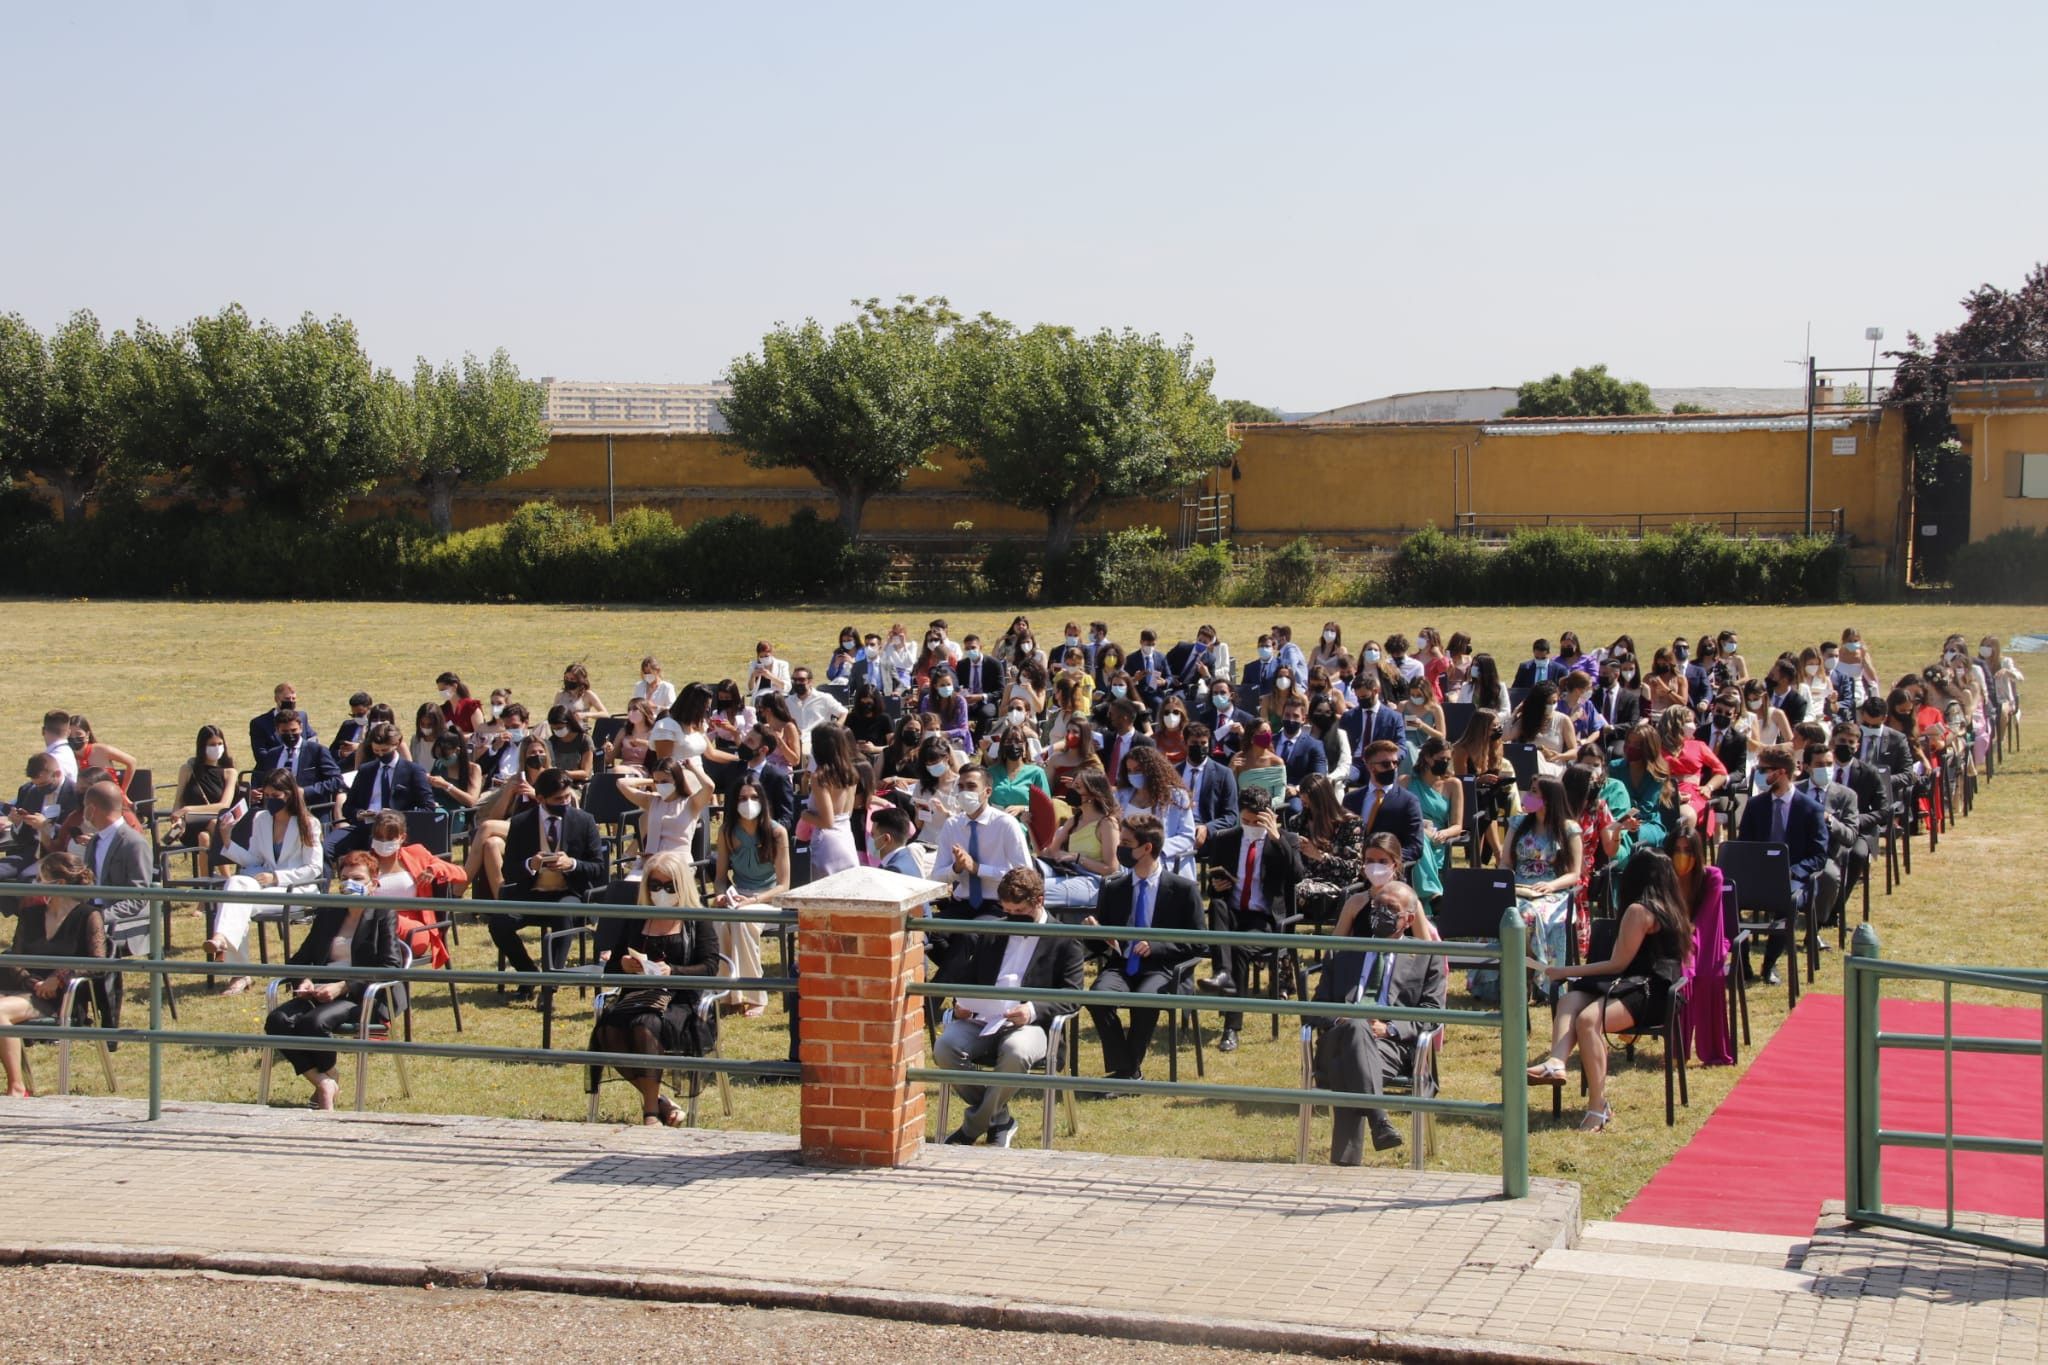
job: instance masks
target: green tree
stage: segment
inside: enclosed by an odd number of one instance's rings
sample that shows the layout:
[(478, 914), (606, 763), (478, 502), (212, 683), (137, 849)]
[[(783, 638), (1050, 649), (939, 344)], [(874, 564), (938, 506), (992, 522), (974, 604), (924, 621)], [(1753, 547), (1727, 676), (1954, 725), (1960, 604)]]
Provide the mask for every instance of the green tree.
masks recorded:
[(1213, 364), (1194, 359), (1190, 340), (1171, 347), (1155, 336), (1105, 330), (1085, 339), (1066, 327), (1040, 326), (1021, 333), (1002, 321), (985, 317), (962, 331), (953, 344), (954, 429), (975, 486), (1008, 503), (1039, 512), (1047, 521), (1046, 556), (1058, 561), (1072, 549), (1078, 525), (1112, 498), (1155, 496), (1184, 486), (1230, 458), (1235, 450), (1224, 405), (1210, 393)]
[(1228, 421), (1234, 424), (1276, 423), (1282, 420), (1278, 412), (1271, 408), (1243, 399), (1229, 399), (1221, 401)]
[(1555, 373), (1546, 378), (1523, 383), (1517, 390), (1517, 403), (1503, 415), (1510, 417), (1586, 417), (1654, 413), (1658, 411), (1647, 385), (1638, 381), (1625, 381), (1610, 376), (1605, 364), (1574, 369), (1569, 376)]
[(80, 310), (46, 340), (18, 315), (0, 316), (0, 470), (39, 479), (59, 496), (65, 522), (75, 524), (83, 520), (88, 504), (119, 487), (130, 488), (144, 470), (129, 459), (129, 341), (121, 332), (108, 339), (92, 313)]
[(185, 333), (190, 365), (176, 411), (182, 415), (195, 483), (215, 496), (241, 496), (253, 504), (300, 518), (337, 514), (349, 498), (368, 492), (392, 467), (377, 373), (363, 350), (352, 323), (339, 317), (323, 322), (307, 313), (289, 331), (254, 322), (237, 304), (195, 320)]
[(1674, 415), (1696, 415), (1713, 413), (1715, 410), (1705, 405), (1691, 402), (1680, 402), (1673, 405), (1670, 411)]
[(735, 358), (725, 376), (733, 392), (720, 406), (732, 439), (754, 468), (802, 468), (837, 498), (839, 526), (850, 536), (858, 536), (868, 499), (900, 488), (912, 471), (930, 466), (930, 454), (945, 438), (947, 382), (943, 341), (959, 319), (945, 298), (904, 295), (886, 307), (877, 298), (854, 302), (860, 316), (827, 331), (812, 319), (797, 327), (779, 325), (763, 338), (760, 353)]
[(453, 494), (461, 487), (488, 483), (534, 467), (547, 456), (549, 432), (544, 418), (545, 398), (540, 384), (523, 379), (507, 353), (500, 348), (484, 361), (466, 353), (459, 368), (448, 362), (437, 368), (419, 358), (410, 384), (387, 376), (380, 381), (384, 438), (398, 472), (426, 494), (433, 527), (443, 535), (451, 531)]

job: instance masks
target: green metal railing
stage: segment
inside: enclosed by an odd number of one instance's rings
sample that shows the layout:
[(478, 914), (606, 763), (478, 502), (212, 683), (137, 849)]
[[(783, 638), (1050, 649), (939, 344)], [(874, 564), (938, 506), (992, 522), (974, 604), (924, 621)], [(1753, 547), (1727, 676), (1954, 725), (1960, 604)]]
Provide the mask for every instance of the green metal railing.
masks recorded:
[[(263, 978), (317, 978), (323, 981), (400, 981), (409, 987), (475, 984), (590, 989), (634, 980), (619, 974), (600, 980), (589, 972), (523, 972), (414, 966), (409, 969), (170, 960), (165, 957), (165, 920), (173, 904), (226, 902), (309, 909), (331, 906), (434, 911), (445, 923), (453, 911), (475, 915), (506, 913), (561, 922), (646, 919), (650, 906), (585, 903), (447, 900), (177, 886), (157, 887), (52, 886), (33, 883), (0, 883), (0, 893), (15, 895), (61, 894), (65, 897), (109, 902), (148, 901), (148, 956), (85, 958), (0, 953), (0, 966), (92, 973), (146, 973), (149, 1026), (113, 1028), (58, 1023), (0, 1026), (0, 1035), (24, 1039), (136, 1043), (148, 1048), (148, 1113), (151, 1120), (162, 1117), (162, 1049), (166, 1046), (225, 1048), (304, 1048), (307, 1040), (294, 1036), (165, 1029), (165, 981), (172, 976), (236, 975)], [(486, 1061), (684, 1071), (795, 1078), (801, 1073), (797, 1063), (350, 1037), (345, 1035), (318, 1040), (318, 1051), (449, 1057)], [(662, 918), (793, 927), (797, 916), (788, 910), (674, 908), (661, 909)], [(797, 987), (794, 978), (681, 978), (723, 990), (789, 991)]]
[[(1960, 1035), (1954, 1031), (1953, 996), (1957, 985), (2035, 996), (2041, 1010), (2044, 1038), (2048, 1038), (2048, 972), (2026, 969), (1941, 967), (1879, 960), (1876, 932), (1867, 924), (1857, 928), (1845, 966), (1844, 1014), (1845, 1064), (1846, 1217), (1853, 1223), (1894, 1228), (2016, 1254), (2048, 1258), (2048, 1208), (2044, 1208), (2044, 1239), (2023, 1241), (1956, 1226), (1956, 1153), (1960, 1151), (2036, 1157), (2044, 1160), (2044, 1185), (2048, 1185), (2048, 1146), (2043, 1140), (1957, 1133), (1956, 1128), (1955, 1055), (1961, 1053), (2040, 1057), (2042, 1061), (2044, 1134), (2048, 1134), (2048, 1053), (2041, 1040)], [(1880, 1051), (1886, 1048), (1910, 1051), (1939, 1051), (1943, 1057), (1943, 1131), (1887, 1130), (1882, 1123), (1879, 1073)], [(1881, 1182), (1881, 1152), (1885, 1146), (1942, 1150), (1945, 1164), (1945, 1219), (1940, 1224), (1884, 1212)], [(1885, 980), (1930, 981), (1942, 985), (1943, 1025), (1941, 1034), (1887, 1033), (1881, 1028), (1879, 991)]]
[[(1253, 996), (1132, 995), (1044, 988), (1002, 987), (1002, 998), (1040, 1003), (1171, 1009), (1202, 1008), (1243, 1013), (1396, 1020), (1498, 1029), (1500, 1036), (1500, 1100), (1459, 1100), (1401, 1094), (1372, 1095), (1319, 1089), (1004, 1073), (1003, 1086), (1054, 1091), (1135, 1093), (1272, 1104), (1389, 1109), (1499, 1121), (1501, 1135), (1503, 1195), (1524, 1198), (1529, 1190), (1528, 1131), (1526, 929), (1518, 909), (1503, 913), (1498, 941), (1383, 940), (1291, 934), (1145, 929), (1147, 941), (1287, 950), (1353, 950), (1452, 957), (1500, 963), (1501, 999), (1498, 1011), (1267, 999)], [(1001, 934), (1100, 941), (1113, 935), (1115, 926), (931, 918), (912, 922), (929, 934)], [(909, 1069), (910, 1080), (961, 1086), (987, 1086), (989, 1072), (920, 1067)], [(951, 997), (963, 992), (960, 983), (913, 982), (910, 996)]]

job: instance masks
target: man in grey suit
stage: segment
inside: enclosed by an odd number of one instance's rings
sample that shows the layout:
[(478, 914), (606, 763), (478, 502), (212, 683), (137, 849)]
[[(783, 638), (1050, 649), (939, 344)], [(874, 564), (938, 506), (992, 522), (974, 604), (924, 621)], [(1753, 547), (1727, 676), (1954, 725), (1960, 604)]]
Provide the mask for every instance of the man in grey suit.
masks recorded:
[[(121, 790), (114, 782), (101, 782), (89, 788), (83, 797), (84, 827), (91, 831), (84, 858), (96, 884), (113, 887), (143, 887), (153, 884), (149, 840), (125, 822)], [(150, 902), (139, 898), (98, 901), (105, 922), (110, 956), (116, 958), (148, 951)], [(122, 974), (113, 972), (106, 977), (108, 1027), (118, 1027), (123, 990)]]
[[(1322, 1017), (1309, 1020), (1318, 1032), (1313, 1061), (1315, 1083), (1322, 1089), (1377, 1095), (1384, 1093), (1385, 1078), (1408, 1074), (1422, 1026), (1409, 1021)], [(1323, 970), (1313, 999), (1330, 1004), (1372, 1001), (1397, 1006), (1443, 1008), (1448, 998), (1445, 959), (1431, 954), (1386, 954), (1348, 950), (1333, 955)], [(1414, 891), (1403, 882), (1391, 881), (1369, 892), (1346, 925), (1340, 915), (1339, 931), (1357, 937), (1413, 937), (1422, 909)], [(1361, 1164), (1364, 1131), (1369, 1125), (1375, 1151), (1398, 1147), (1403, 1139), (1382, 1110), (1339, 1107), (1334, 1110), (1331, 1163), (1350, 1166)]]
[(1832, 749), (1814, 743), (1805, 749), (1802, 776), (1814, 798), (1822, 805), (1828, 840), (1826, 860), (1819, 875), (1815, 892), (1816, 921), (1821, 925), (1833, 925), (1838, 914), (1847, 912), (1841, 901), (1859, 868), (1858, 858), (1862, 838), (1860, 801), (1856, 790), (1838, 780)]

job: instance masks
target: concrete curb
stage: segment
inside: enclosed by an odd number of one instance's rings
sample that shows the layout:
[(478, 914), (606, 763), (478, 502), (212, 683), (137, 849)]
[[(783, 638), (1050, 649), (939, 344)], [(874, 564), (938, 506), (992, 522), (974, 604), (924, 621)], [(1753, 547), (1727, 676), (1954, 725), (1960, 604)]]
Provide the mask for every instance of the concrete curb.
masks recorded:
[(1111, 1311), (1028, 1301), (711, 1277), (619, 1274), (613, 1271), (335, 1258), (82, 1243), (37, 1245), (0, 1242), (0, 1266), (76, 1265), (125, 1269), (200, 1271), (412, 1288), (446, 1288), (576, 1294), (647, 1301), (826, 1312), (909, 1322), (996, 1330), (1071, 1334), (1350, 1359), (1478, 1365), (1562, 1365), (1571, 1359), (1549, 1350), (1525, 1351), (1476, 1340), (1121, 1310)]

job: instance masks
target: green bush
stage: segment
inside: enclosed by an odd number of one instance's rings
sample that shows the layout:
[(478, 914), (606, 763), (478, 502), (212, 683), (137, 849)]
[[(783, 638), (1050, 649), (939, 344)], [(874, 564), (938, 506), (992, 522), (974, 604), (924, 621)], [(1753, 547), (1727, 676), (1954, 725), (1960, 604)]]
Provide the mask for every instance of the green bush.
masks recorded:
[(993, 545), (982, 561), (977, 580), (980, 595), (993, 602), (1022, 604), (1032, 601), (1036, 594), (1040, 571), (1037, 554), (1030, 546), (1016, 541), (1003, 541)]
[(1251, 606), (1308, 604), (1316, 601), (1331, 571), (1327, 558), (1317, 543), (1308, 536), (1300, 536), (1260, 559), (1241, 578), (1230, 596), (1236, 604)]
[(2048, 531), (2011, 528), (1957, 548), (1951, 555), (1949, 566), (1953, 597), (1962, 601), (2037, 604), (2048, 602)]

